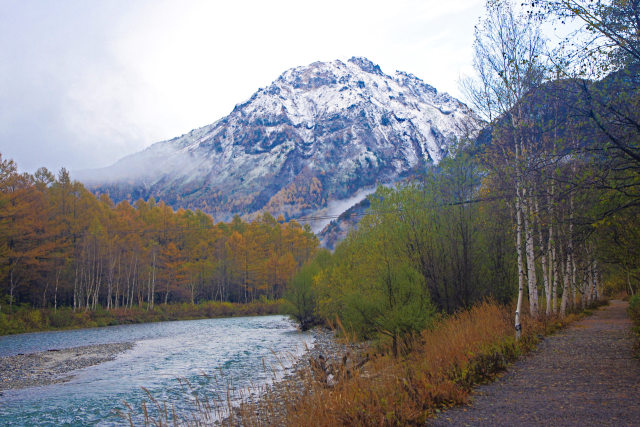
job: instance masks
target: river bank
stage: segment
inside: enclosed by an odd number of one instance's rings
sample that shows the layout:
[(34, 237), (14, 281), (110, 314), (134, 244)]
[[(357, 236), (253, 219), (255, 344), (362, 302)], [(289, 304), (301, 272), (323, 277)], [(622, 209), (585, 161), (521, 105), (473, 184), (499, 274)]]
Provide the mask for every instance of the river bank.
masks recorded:
[[(233, 409), (233, 415), (223, 421), (224, 425), (237, 425), (239, 420), (258, 419), (262, 422), (276, 423), (284, 419), (286, 406), (296, 399), (311, 391), (308, 386), (313, 383), (315, 387), (332, 387), (340, 376), (357, 364), (366, 345), (361, 343), (348, 343), (336, 337), (333, 330), (318, 328), (311, 332), (313, 338), (302, 356), (290, 354), (281, 356), (280, 363), (288, 359), (292, 364), (281, 377), (270, 385), (256, 388), (248, 395), (239, 408)], [(52, 348), (46, 351), (0, 357), (0, 397), (3, 391), (58, 384), (70, 381), (78, 370), (110, 361), (135, 346), (133, 342), (90, 345), (70, 348)]]
[[(195, 405), (187, 388), (200, 396), (225, 396), (229, 385), (239, 390), (270, 383), (271, 370), (265, 371), (264, 366), (278, 368), (277, 376), (281, 378), (283, 373), (276, 354), (298, 356), (304, 353), (304, 347), (314, 347), (311, 333), (300, 333), (288, 318), (277, 315), (148, 323), (6, 336), (0, 339), (0, 359), (4, 393), (0, 400), (0, 426), (42, 425), (116, 425), (129, 424), (119, 414), (128, 412), (129, 405), (134, 411), (132, 418), (136, 425), (144, 425), (143, 403), (147, 402), (148, 413), (157, 416), (156, 408), (148, 405), (150, 396), (175, 408), (177, 414), (186, 414)], [(117, 347), (102, 344), (135, 342), (130, 350), (117, 353)], [(74, 361), (84, 355), (85, 360), (100, 356), (100, 360)], [(117, 357), (112, 361), (107, 352)], [(50, 357), (56, 360), (35, 360)], [(53, 372), (45, 377), (44, 370)], [(62, 351), (48, 352), (49, 348)]]
[(134, 344), (130, 342), (93, 345), (62, 349), (51, 349), (47, 351), (28, 354), (21, 354), (0, 358), (0, 393), (6, 390), (62, 383), (70, 380), (73, 376), (73, 371), (113, 360), (120, 354), (132, 348)]
[(307, 348), (304, 354), (292, 361), (292, 365), (281, 378), (246, 395), (239, 406), (232, 409), (231, 414), (217, 424), (224, 426), (260, 425), (286, 425), (287, 409), (293, 407), (298, 400), (320, 389), (332, 388), (340, 381), (351, 375), (354, 370), (360, 369), (368, 359), (366, 355), (370, 344), (363, 342), (350, 342), (342, 338), (337, 337), (335, 331), (327, 328), (317, 327), (311, 331), (314, 341), (313, 346)]

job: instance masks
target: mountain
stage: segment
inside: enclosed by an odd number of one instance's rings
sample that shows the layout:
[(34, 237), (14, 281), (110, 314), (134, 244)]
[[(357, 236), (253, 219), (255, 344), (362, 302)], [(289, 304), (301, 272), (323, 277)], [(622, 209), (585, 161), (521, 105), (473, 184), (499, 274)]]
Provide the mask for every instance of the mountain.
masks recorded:
[(411, 74), (399, 71), (392, 75), (383, 74), (379, 66), (364, 58), (353, 57), (347, 61), (318, 62), (286, 71), (268, 87), (260, 89), (245, 102), (237, 105), (229, 115), (211, 124), (170, 140), (156, 143), (141, 152), (126, 157), (109, 167), (82, 173), (79, 178), (97, 193), (107, 193), (115, 200), (155, 197), (174, 207), (197, 208), (211, 214), (218, 220), (229, 220), (235, 213), (250, 219), (265, 211), (290, 219), (309, 215), (313, 231), (320, 231), (330, 220), (361, 201), (380, 184), (394, 183), (414, 170), (439, 161), (464, 137), (477, 132), (480, 121), (468, 107), (446, 93), (441, 93)]

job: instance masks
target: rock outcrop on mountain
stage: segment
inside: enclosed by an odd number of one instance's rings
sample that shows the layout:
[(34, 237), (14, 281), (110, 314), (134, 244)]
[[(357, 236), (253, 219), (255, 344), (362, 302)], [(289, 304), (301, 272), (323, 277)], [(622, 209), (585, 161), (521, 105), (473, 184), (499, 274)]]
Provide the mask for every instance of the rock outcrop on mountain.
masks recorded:
[(315, 231), (320, 231), (331, 219), (358, 203), (378, 185), (393, 183), (415, 170), (439, 161), (459, 142), (476, 133), (481, 122), (467, 106), (445, 93), (441, 93), (413, 75), (403, 72), (388, 75), (368, 59), (354, 57), (347, 61), (318, 62), (286, 71), (268, 87), (259, 90), (245, 102), (236, 106), (229, 115), (213, 123), (173, 139), (156, 143), (141, 152), (126, 157), (109, 167), (84, 173), (79, 178), (97, 192), (108, 193), (114, 201), (154, 197), (174, 207), (201, 209), (219, 220), (227, 220), (237, 214), (249, 219), (264, 211), (287, 218), (314, 217), (308, 221)]

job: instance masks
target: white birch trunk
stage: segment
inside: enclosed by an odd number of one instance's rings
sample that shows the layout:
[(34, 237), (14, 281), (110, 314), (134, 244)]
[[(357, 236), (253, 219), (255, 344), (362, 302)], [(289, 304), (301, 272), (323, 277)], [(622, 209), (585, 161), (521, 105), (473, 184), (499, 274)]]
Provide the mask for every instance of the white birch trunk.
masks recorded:
[(146, 310), (148, 311), (150, 308), (150, 304), (151, 286), (151, 270), (148, 271), (147, 291), (147, 306)]
[(573, 244), (573, 228), (574, 210), (573, 195), (570, 195), (569, 206), (570, 210), (569, 215), (569, 231), (568, 242), (567, 273), (569, 277), (569, 288), (570, 296), (568, 293), (567, 297), (572, 299), (569, 302), (569, 306), (573, 309), (575, 304), (576, 288), (576, 280), (575, 275), (576, 271), (575, 260), (575, 256)]
[(61, 269), (58, 269), (56, 273), (56, 279), (54, 295), (54, 312), (57, 312), (57, 294), (59, 282), (60, 272), (61, 274)]
[(576, 275), (577, 271), (577, 268), (575, 260), (575, 255), (572, 254), (571, 261), (571, 274), (570, 276), (571, 280), (570, 285), (571, 283), (571, 298), (572, 296), (571, 304), (571, 308), (574, 309), (576, 308), (577, 285), (577, 279)]
[(152, 310), (154, 308), (155, 292), (156, 272), (156, 254), (154, 249), (153, 255), (152, 274), (152, 287), (150, 299), (150, 306)]
[(78, 276), (78, 266), (76, 261), (75, 275), (74, 282), (73, 301), (73, 310), (76, 311), (78, 307), (77, 306), (77, 300)]
[(547, 263), (547, 252), (550, 245), (550, 240), (548, 243), (546, 249), (544, 246), (544, 242), (542, 230), (542, 223), (540, 219), (539, 204), (536, 198), (535, 205), (535, 212), (538, 226), (539, 242), (541, 249), (541, 261), (543, 273), (543, 278), (544, 288), (546, 300), (546, 316), (550, 316), (551, 312), (551, 296), (550, 281), (548, 276), (549, 270)]
[(597, 302), (598, 298), (597, 285), (597, 276), (596, 261), (594, 260), (592, 267), (592, 298), (591, 302), (593, 303)]
[(550, 216), (549, 229), (550, 264), (549, 273), (552, 277), (551, 282), (552, 292), (551, 290), (552, 308), (554, 314), (558, 314), (557, 294), (559, 275), (559, 270), (557, 252), (557, 246), (554, 237), (554, 220), (555, 222), (554, 213), (553, 197), (555, 190), (555, 186), (552, 182), (550, 194), (548, 200)]
[(529, 220), (532, 211), (530, 207), (531, 203), (528, 200), (525, 204), (524, 217), (524, 225), (526, 241), (525, 247), (526, 251), (527, 268), (530, 311), (530, 315), (535, 318), (538, 316), (538, 304), (537, 283), (537, 279), (535, 263), (534, 240), (533, 233), (533, 226), (532, 221)]
[(595, 282), (593, 279), (593, 261), (589, 263), (589, 268), (587, 272), (588, 280), (589, 293), (587, 295), (587, 305), (589, 305), (594, 302), (593, 301), (593, 296), (595, 293)]
[(563, 278), (563, 291), (560, 309), (560, 313), (561, 317), (565, 317), (567, 305), (569, 297), (570, 275), (571, 255), (567, 253), (567, 258), (566, 258), (564, 271)]
[(518, 269), (518, 295), (517, 306), (515, 316), (516, 339), (519, 339), (521, 335), (521, 321), (520, 317), (521, 313), (525, 278), (524, 263), (522, 251), (522, 215), (520, 186), (518, 181), (516, 184), (516, 199), (515, 203), (516, 213), (516, 245)]
[(557, 294), (559, 275), (559, 268), (557, 256), (557, 250), (554, 244), (552, 250), (552, 257), (551, 261), (553, 270), (552, 293), (552, 305), (553, 305), (552, 309), (554, 314), (558, 314)]

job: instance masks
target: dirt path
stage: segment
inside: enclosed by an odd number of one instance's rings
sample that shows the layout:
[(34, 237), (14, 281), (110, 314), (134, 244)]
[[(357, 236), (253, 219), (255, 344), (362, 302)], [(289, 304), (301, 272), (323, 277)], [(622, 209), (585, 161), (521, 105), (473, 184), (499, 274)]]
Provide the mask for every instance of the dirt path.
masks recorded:
[(511, 426), (531, 425), (558, 426), (640, 426), (640, 361), (632, 357), (631, 323), (626, 314), (627, 303), (612, 300), (610, 305), (599, 310), (595, 314), (544, 340), (532, 354), (512, 366), (508, 373), (494, 383), (479, 387), (474, 394), (472, 405), (447, 411), (431, 424), (438, 426), (494, 425)]

